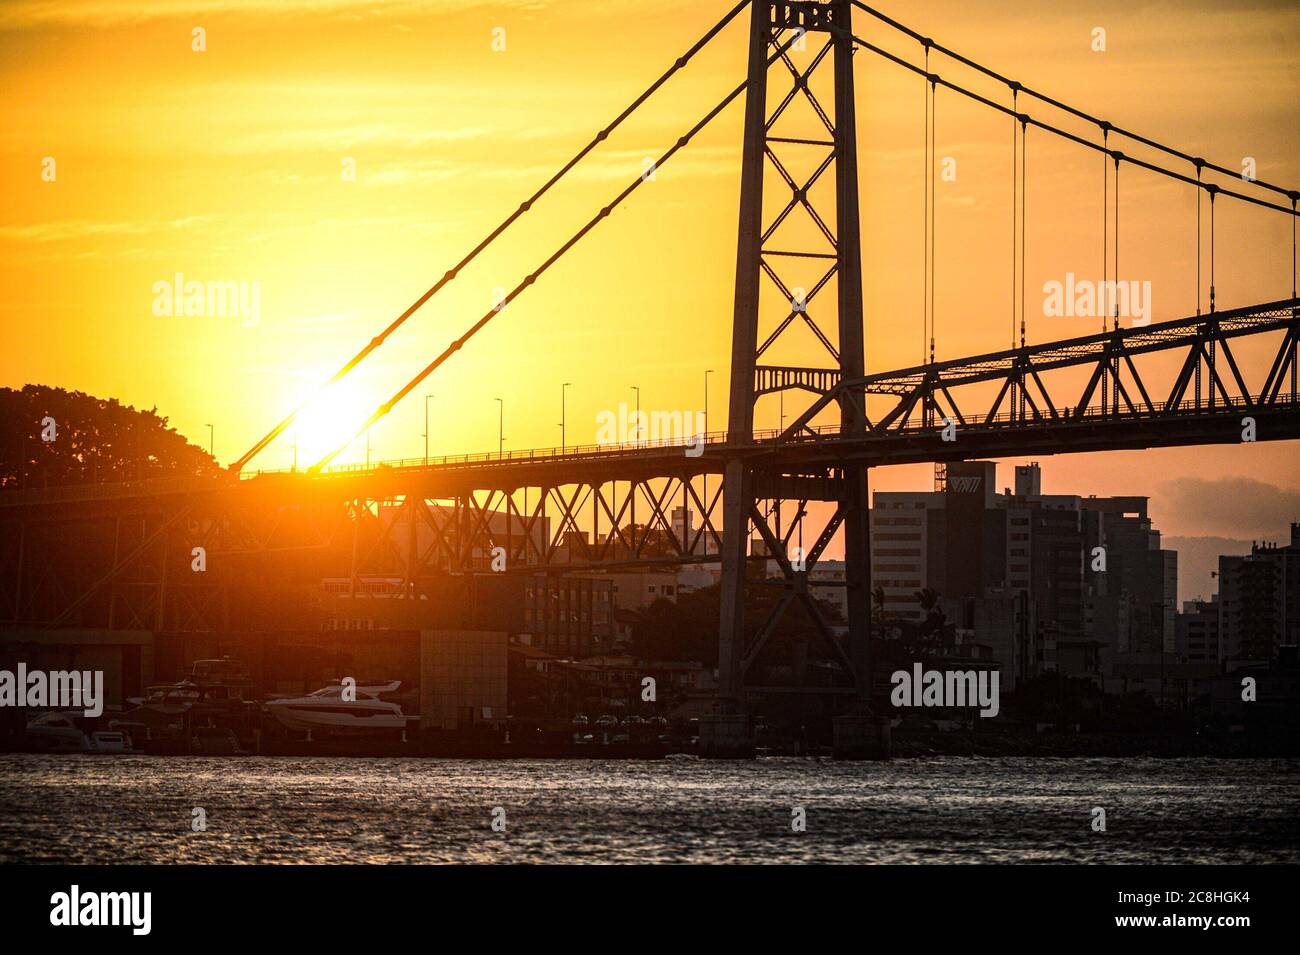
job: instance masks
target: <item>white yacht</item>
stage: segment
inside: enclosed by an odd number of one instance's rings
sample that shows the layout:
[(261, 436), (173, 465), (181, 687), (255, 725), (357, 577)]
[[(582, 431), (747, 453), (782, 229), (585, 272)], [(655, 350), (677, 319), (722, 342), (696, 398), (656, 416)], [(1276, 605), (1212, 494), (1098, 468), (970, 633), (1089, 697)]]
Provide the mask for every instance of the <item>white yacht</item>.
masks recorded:
[(307, 732), (309, 739), (313, 731), (353, 735), (406, 729), (407, 720), (398, 704), (381, 700), (379, 694), (396, 691), (400, 686), (400, 680), (391, 683), (355, 686), (355, 700), (343, 700), (344, 687), (340, 685), (327, 686), (303, 697), (273, 699), (266, 702), (266, 709), (286, 728)]
[(100, 730), (87, 734), (87, 751), (102, 753), (135, 753), (131, 737), (125, 732), (118, 730), (106, 731)]
[(88, 743), (86, 734), (78, 724), (80, 718), (79, 714), (51, 711), (35, 717), (26, 723), (26, 733), (30, 742), (40, 750), (51, 752), (78, 752), (86, 750)]
[(82, 727), (95, 725), (74, 712), (51, 711), (34, 718), (26, 724), (26, 732), (29, 742), (38, 749), (45, 752), (124, 753), (134, 752), (131, 736), (119, 730), (89, 730)]

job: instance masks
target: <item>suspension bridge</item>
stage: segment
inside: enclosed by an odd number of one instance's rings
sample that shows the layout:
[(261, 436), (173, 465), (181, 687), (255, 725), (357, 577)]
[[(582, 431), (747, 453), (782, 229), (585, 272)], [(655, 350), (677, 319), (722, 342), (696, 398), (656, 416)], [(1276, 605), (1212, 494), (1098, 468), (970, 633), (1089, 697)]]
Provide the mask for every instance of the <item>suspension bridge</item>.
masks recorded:
[[(616, 212), (647, 180), (637, 174), (504, 296), (375, 409), (362, 426), (304, 472), (254, 471), (254, 461), (290, 429), (303, 407), (286, 415), (220, 478), (183, 478), (0, 492), (0, 619), (7, 628), (83, 628), (226, 631), (251, 626), (237, 596), (302, 555), (303, 568), (287, 575), (310, 579), (312, 553), (346, 553), (352, 586), (372, 575), (401, 580), (395, 598), (427, 599), (438, 577), (488, 571), (492, 554), (504, 555), (500, 573), (558, 574), (641, 566), (720, 563), (719, 708), (704, 743), (718, 753), (746, 750), (746, 701), (763, 692), (831, 693), (843, 699), (844, 731), (871, 747), (869, 469), (893, 464), (1300, 438), (1297, 374), (1300, 310), (1295, 285), (1297, 191), (1256, 179), (1094, 116), (976, 62), (857, 0), (802, 2), (742, 0), (442, 277), (338, 369), (325, 387), (345, 379), (518, 221), (537, 212), (549, 193), (732, 23), (748, 16), (746, 76), (654, 160), (661, 169), (735, 102), (744, 108), (727, 429), (686, 442), (649, 441), (387, 462), (371, 468), (334, 463), (344, 450), (461, 351), (489, 323), (510, 321), (503, 311)], [(854, 63), (875, 56), (916, 77), (925, 105), (923, 356), (914, 367), (868, 374), (865, 355)], [(936, 96), (942, 89), (1009, 121), (1013, 157), (1011, 333), (1007, 348), (948, 361), (935, 358)], [(1101, 168), (1103, 277), (1096, 332), (1064, 340), (1027, 344), (1024, 288), (1026, 144), (1030, 129), (1093, 155)], [(1115, 284), (1120, 274), (1120, 172), (1129, 166), (1194, 189), (1197, 199), (1197, 314), (1172, 321), (1123, 328)], [(1275, 301), (1220, 308), (1216, 295), (1216, 209), (1237, 202), (1291, 221), (1291, 294)], [(766, 687), (751, 679), (782, 616), (800, 604), (838, 665), (834, 681), (818, 687)], [(834, 538), (843, 541), (848, 635), (828, 623), (809, 591), (810, 574)], [(774, 582), (755, 580), (748, 566), (775, 561), (782, 596), (767, 620), (746, 621), (746, 590)], [(781, 340), (810, 331), (821, 349), (817, 365), (767, 364)], [(756, 402), (777, 393), (794, 411), (788, 426), (755, 429)], [(864, 20), (905, 40), (914, 56), (895, 54), (861, 36)], [(964, 72), (1001, 87), (1001, 101), (953, 79)], [(793, 264), (818, 267), (819, 279), (805, 290), (790, 275)], [(190, 554), (205, 547), (209, 570), (191, 573)], [(69, 561), (62, 542), (98, 540)], [(801, 151), (811, 175), (796, 177), (790, 151)], [(1239, 359), (1241, 348), (1266, 349), (1267, 361)], [(672, 520), (676, 507), (697, 514), (698, 526)], [(798, 101), (809, 128), (789, 128)], [(795, 540), (809, 542), (800, 561), (790, 557)]]

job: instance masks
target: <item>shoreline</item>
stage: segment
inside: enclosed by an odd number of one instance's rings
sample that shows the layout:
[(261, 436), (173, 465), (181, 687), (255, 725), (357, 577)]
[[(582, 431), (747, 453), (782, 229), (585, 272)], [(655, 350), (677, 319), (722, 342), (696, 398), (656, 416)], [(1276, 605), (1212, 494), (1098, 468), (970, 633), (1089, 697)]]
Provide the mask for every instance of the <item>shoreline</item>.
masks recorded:
[[(1151, 734), (1042, 734), (1032, 737), (985, 734), (937, 733), (894, 735), (891, 758), (916, 759), (961, 756), (976, 758), (1141, 758), (1300, 759), (1300, 735), (1260, 737), (1162, 737)], [(495, 760), (542, 759), (587, 760), (649, 760), (701, 758), (691, 746), (656, 743), (569, 744), (550, 742), (508, 742), (477, 739), (458, 740), (417, 738), (408, 741), (302, 740), (263, 740), (260, 748), (228, 753), (200, 753), (187, 751), (183, 744), (145, 747), (124, 753), (83, 753), (50, 751), (28, 746), (3, 746), (0, 754), (187, 757), (374, 758)], [(793, 744), (758, 746), (755, 758), (772, 757), (832, 759), (830, 746), (801, 747)]]

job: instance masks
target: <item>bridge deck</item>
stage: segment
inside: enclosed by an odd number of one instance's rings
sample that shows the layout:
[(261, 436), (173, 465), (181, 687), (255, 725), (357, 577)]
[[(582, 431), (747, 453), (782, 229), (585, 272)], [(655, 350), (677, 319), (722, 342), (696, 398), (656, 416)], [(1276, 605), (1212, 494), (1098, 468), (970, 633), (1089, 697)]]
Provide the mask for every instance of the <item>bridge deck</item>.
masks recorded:
[[(756, 432), (749, 441), (731, 441), (721, 431), (686, 441), (647, 441), (636, 444), (590, 445), (385, 461), (370, 465), (337, 465), (320, 472), (281, 470), (202, 478), (179, 476), (130, 482), (0, 491), (0, 509), (258, 490), (291, 496), (318, 490), (330, 496), (381, 496), (417, 491), (430, 496), (493, 489), (720, 474), (728, 461), (743, 456), (757, 469), (812, 474), (843, 466), (871, 466), (978, 458), (1240, 442), (1243, 414), (1256, 418), (1256, 440), (1300, 439), (1300, 405), (1293, 390), (1282, 388), (1289, 348), (1293, 383), (1299, 300), (1290, 299), (1223, 312), (871, 375), (827, 390), (811, 411), (788, 429)], [(1077, 364), (1109, 369), (1124, 360), (1136, 375), (1132, 357), (1175, 348), (1187, 348), (1186, 370), (1212, 342), (1219, 342), (1232, 368), (1235, 396), (1219, 385), (1222, 397), (1154, 401), (1145, 393), (1119, 408), (1119, 390), (1110, 406), (1087, 401), (1097, 393), (1092, 385), (1083, 392), (1084, 405), (999, 411), (961, 418), (949, 390), (978, 381), (1018, 381), (1023, 389), (1036, 373)], [(956, 440), (944, 441), (935, 416), (890, 415), (867, 424), (865, 433), (843, 434), (838, 424), (812, 425), (810, 416), (836, 399), (837, 393), (892, 395), (903, 405), (921, 395), (941, 415), (944, 394), (960, 422)], [(1227, 347), (1227, 339), (1279, 330), (1287, 334), (1263, 389), (1250, 393)]]

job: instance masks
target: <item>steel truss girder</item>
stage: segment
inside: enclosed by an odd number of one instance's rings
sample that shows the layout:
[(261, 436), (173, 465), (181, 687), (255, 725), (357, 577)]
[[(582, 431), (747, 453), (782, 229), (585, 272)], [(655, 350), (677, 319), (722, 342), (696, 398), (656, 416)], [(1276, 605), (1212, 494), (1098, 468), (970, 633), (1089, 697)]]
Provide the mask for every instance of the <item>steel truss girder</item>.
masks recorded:
[[(637, 566), (676, 566), (717, 561), (723, 534), (717, 517), (723, 492), (720, 481), (709, 486), (708, 476), (687, 474), (620, 482), (578, 483), (473, 492), (446, 498), (430, 498), (414, 493), (383, 500), (391, 517), (385, 524), (383, 542), (358, 555), (354, 573), (360, 576), (403, 574), (403, 593), (419, 594), (423, 578), (450, 573), (498, 572), (508, 574), (558, 573)], [(699, 525), (674, 527), (673, 510), (678, 507), (690, 512)], [(408, 534), (403, 552), (403, 530)]]
[[(973, 423), (1027, 425), (1081, 420), (1158, 419), (1202, 408), (1253, 411), (1274, 406), (1285, 399), (1289, 374), (1290, 400), (1294, 401), (1300, 300), (1290, 299), (1221, 313), (1100, 334), (840, 381), (827, 390), (778, 437), (777, 445), (828, 437), (811, 426), (816, 415), (836, 404), (861, 409), (866, 395), (896, 397), (894, 408), (864, 426), (868, 434), (933, 429), (946, 416), (965, 428)], [(1251, 390), (1230, 344), (1233, 339), (1282, 331), (1281, 343), (1258, 390)], [(1167, 398), (1155, 400), (1135, 357), (1184, 348), (1186, 355)], [(975, 417), (964, 413), (953, 393), (962, 386), (995, 381), (1001, 385), (991, 408)], [(1091, 369), (1082, 390), (1065, 402), (1052, 396), (1042, 374), (1068, 367)], [(1091, 403), (1097, 394), (1104, 396), (1099, 408)]]
[[(252, 589), (265, 582), (275, 560), (330, 548), (341, 524), (295, 502), (268, 502), (255, 495), (202, 492), (183, 498), (155, 498), (117, 501), (111, 510), (102, 505), (0, 513), (0, 606), (5, 609), (4, 625), (147, 630), (224, 630), (231, 624), (231, 591)], [(20, 558), (11, 564), (9, 544), (16, 534), (20, 542)], [(46, 577), (62, 582), (54, 591), (45, 586)]]

